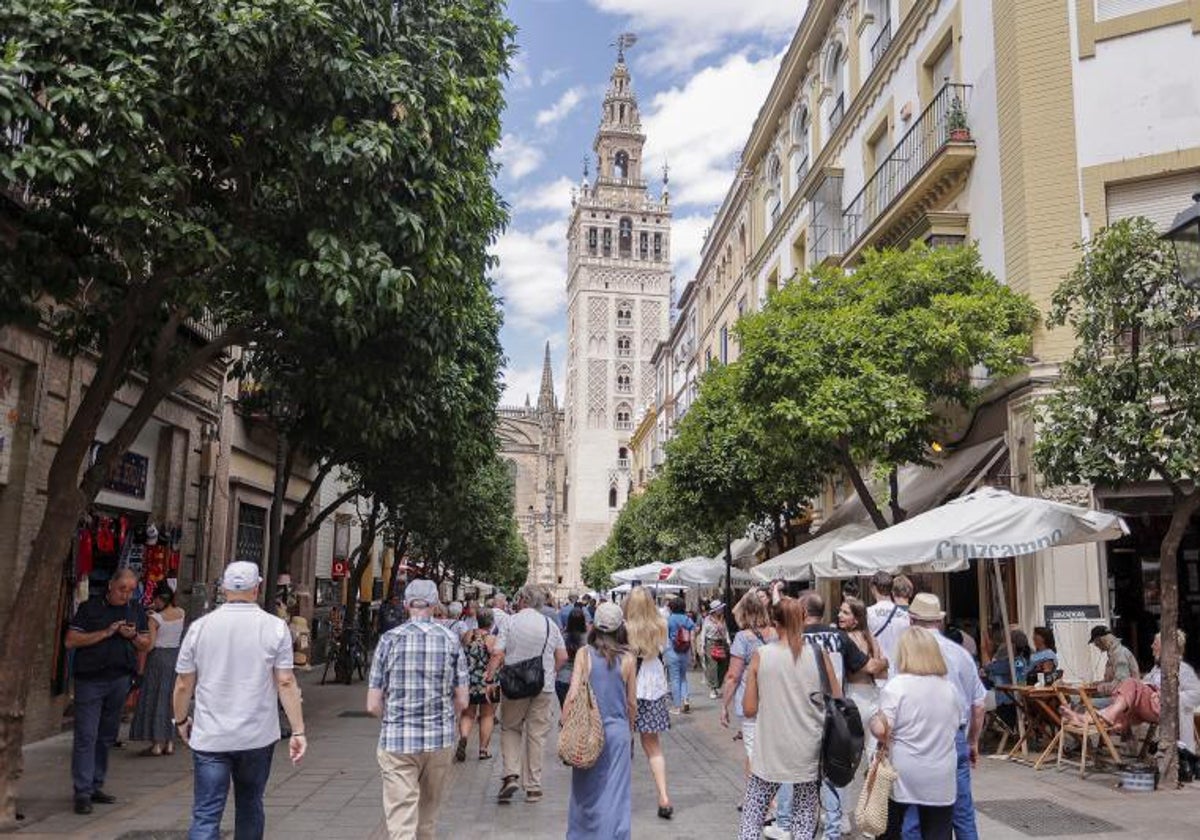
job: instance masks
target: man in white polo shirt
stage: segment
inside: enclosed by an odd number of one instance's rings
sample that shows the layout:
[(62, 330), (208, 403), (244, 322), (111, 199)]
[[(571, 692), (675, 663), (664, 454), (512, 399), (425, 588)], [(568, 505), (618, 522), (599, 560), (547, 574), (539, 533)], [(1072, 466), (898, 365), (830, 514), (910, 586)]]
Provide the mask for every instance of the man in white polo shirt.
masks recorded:
[(868, 630), (877, 640), (889, 664), (889, 671), (876, 677), (876, 682), (880, 684), (886, 682), (887, 677), (897, 673), (896, 655), (899, 638), (910, 625), (909, 612), (892, 600), (893, 592), (893, 575), (880, 569), (873, 576), (870, 583), (870, 589), (875, 602), (867, 608)]
[[(292, 641), (286, 623), (260, 608), (257, 601), (261, 579), (257, 564), (241, 561), (227, 565), (222, 581), (226, 603), (193, 623), (182, 641), (176, 667), (177, 678), (173, 696), (174, 721), (180, 735), (192, 750), (194, 767), (194, 805), (189, 840), (217, 840), (231, 779), (235, 797), (235, 836), (237, 840), (262, 838), (265, 830), (263, 799), (275, 746), (281, 736), (276, 703), (281, 702), (292, 730), (289, 753), (294, 764), (303, 757), (307, 745), (302, 715), (300, 692), (293, 673)], [(194, 692), (195, 711), (188, 714)]]

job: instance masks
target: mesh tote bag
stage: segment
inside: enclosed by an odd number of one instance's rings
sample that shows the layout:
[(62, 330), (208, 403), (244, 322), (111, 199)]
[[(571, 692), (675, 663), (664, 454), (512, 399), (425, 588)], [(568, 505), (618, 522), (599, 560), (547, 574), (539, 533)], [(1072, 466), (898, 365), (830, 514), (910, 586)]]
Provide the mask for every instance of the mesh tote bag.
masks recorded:
[(590, 655), (585, 658), (584, 673), (579, 676), (579, 683), (576, 695), (568, 708), (564, 709), (557, 750), (560, 759), (574, 768), (587, 769), (595, 765), (604, 749), (605, 737), (603, 722), (596, 699), (590, 684)]
[(869, 770), (855, 810), (855, 823), (859, 831), (870, 836), (879, 836), (886, 832), (888, 824), (888, 804), (897, 775), (887, 756), (887, 740), (890, 733), (890, 729), (880, 742)]

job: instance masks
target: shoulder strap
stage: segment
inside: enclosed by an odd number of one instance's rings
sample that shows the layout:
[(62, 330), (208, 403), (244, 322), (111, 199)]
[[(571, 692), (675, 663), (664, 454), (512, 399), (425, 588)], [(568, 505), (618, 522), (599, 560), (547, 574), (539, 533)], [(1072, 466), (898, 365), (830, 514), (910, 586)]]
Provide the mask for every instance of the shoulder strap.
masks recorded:
[(548, 618), (544, 618), (546, 625), (546, 630), (543, 648), (541, 655), (544, 656), (548, 647), (548, 641), (550, 630), (550, 622)]
[(843, 695), (841, 685), (834, 672), (831, 658), (827, 650), (822, 646), (818, 644), (813, 646), (814, 650), (814, 655), (818, 657), (817, 665), (820, 675), (823, 689), (825, 694), (835, 699), (842, 699)]
[(886, 630), (899, 610), (899, 605), (894, 604), (892, 610), (884, 624), (873, 635), (877, 638)]

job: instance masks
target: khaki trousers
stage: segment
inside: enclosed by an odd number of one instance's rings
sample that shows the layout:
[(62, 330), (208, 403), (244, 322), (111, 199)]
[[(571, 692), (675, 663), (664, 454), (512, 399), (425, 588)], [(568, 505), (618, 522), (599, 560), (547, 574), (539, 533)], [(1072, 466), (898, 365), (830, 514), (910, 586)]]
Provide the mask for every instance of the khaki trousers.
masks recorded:
[(533, 697), (514, 700), (505, 697), (500, 704), (501, 745), (504, 776), (519, 776), (524, 791), (541, 790), (544, 747), (551, 725), (551, 711), (555, 696), (553, 692), (543, 691)]
[(383, 794), (383, 803), (389, 837), (393, 840), (433, 840), (436, 820), (453, 754), (453, 747), (442, 750), (411, 754), (398, 754), (377, 749), (377, 759), (381, 769)]

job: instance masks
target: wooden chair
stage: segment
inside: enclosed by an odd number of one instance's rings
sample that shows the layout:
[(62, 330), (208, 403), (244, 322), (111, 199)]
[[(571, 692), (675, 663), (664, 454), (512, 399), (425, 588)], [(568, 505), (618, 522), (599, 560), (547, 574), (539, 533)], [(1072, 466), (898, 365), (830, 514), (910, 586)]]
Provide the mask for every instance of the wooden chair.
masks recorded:
[(1080, 740), (1081, 750), (1079, 767), (1081, 779), (1086, 777), (1090, 740), (1093, 735), (1098, 737), (1097, 749), (1093, 754), (1093, 764), (1103, 759), (1098, 751), (1101, 745), (1105, 748), (1114, 767), (1118, 767), (1123, 763), (1110, 737), (1111, 726), (1101, 717), (1092, 702), (1088, 689), (1084, 685), (1070, 688), (1056, 687), (1056, 692), (1062, 705), (1069, 705), (1068, 694), (1074, 694), (1078, 696), (1084, 708), (1084, 720), (1081, 725), (1073, 723), (1066, 716), (1061, 719), (1059, 731), (1056, 736), (1057, 746), (1057, 758), (1056, 767), (1060, 770), (1063, 760), (1066, 735), (1072, 735)]

